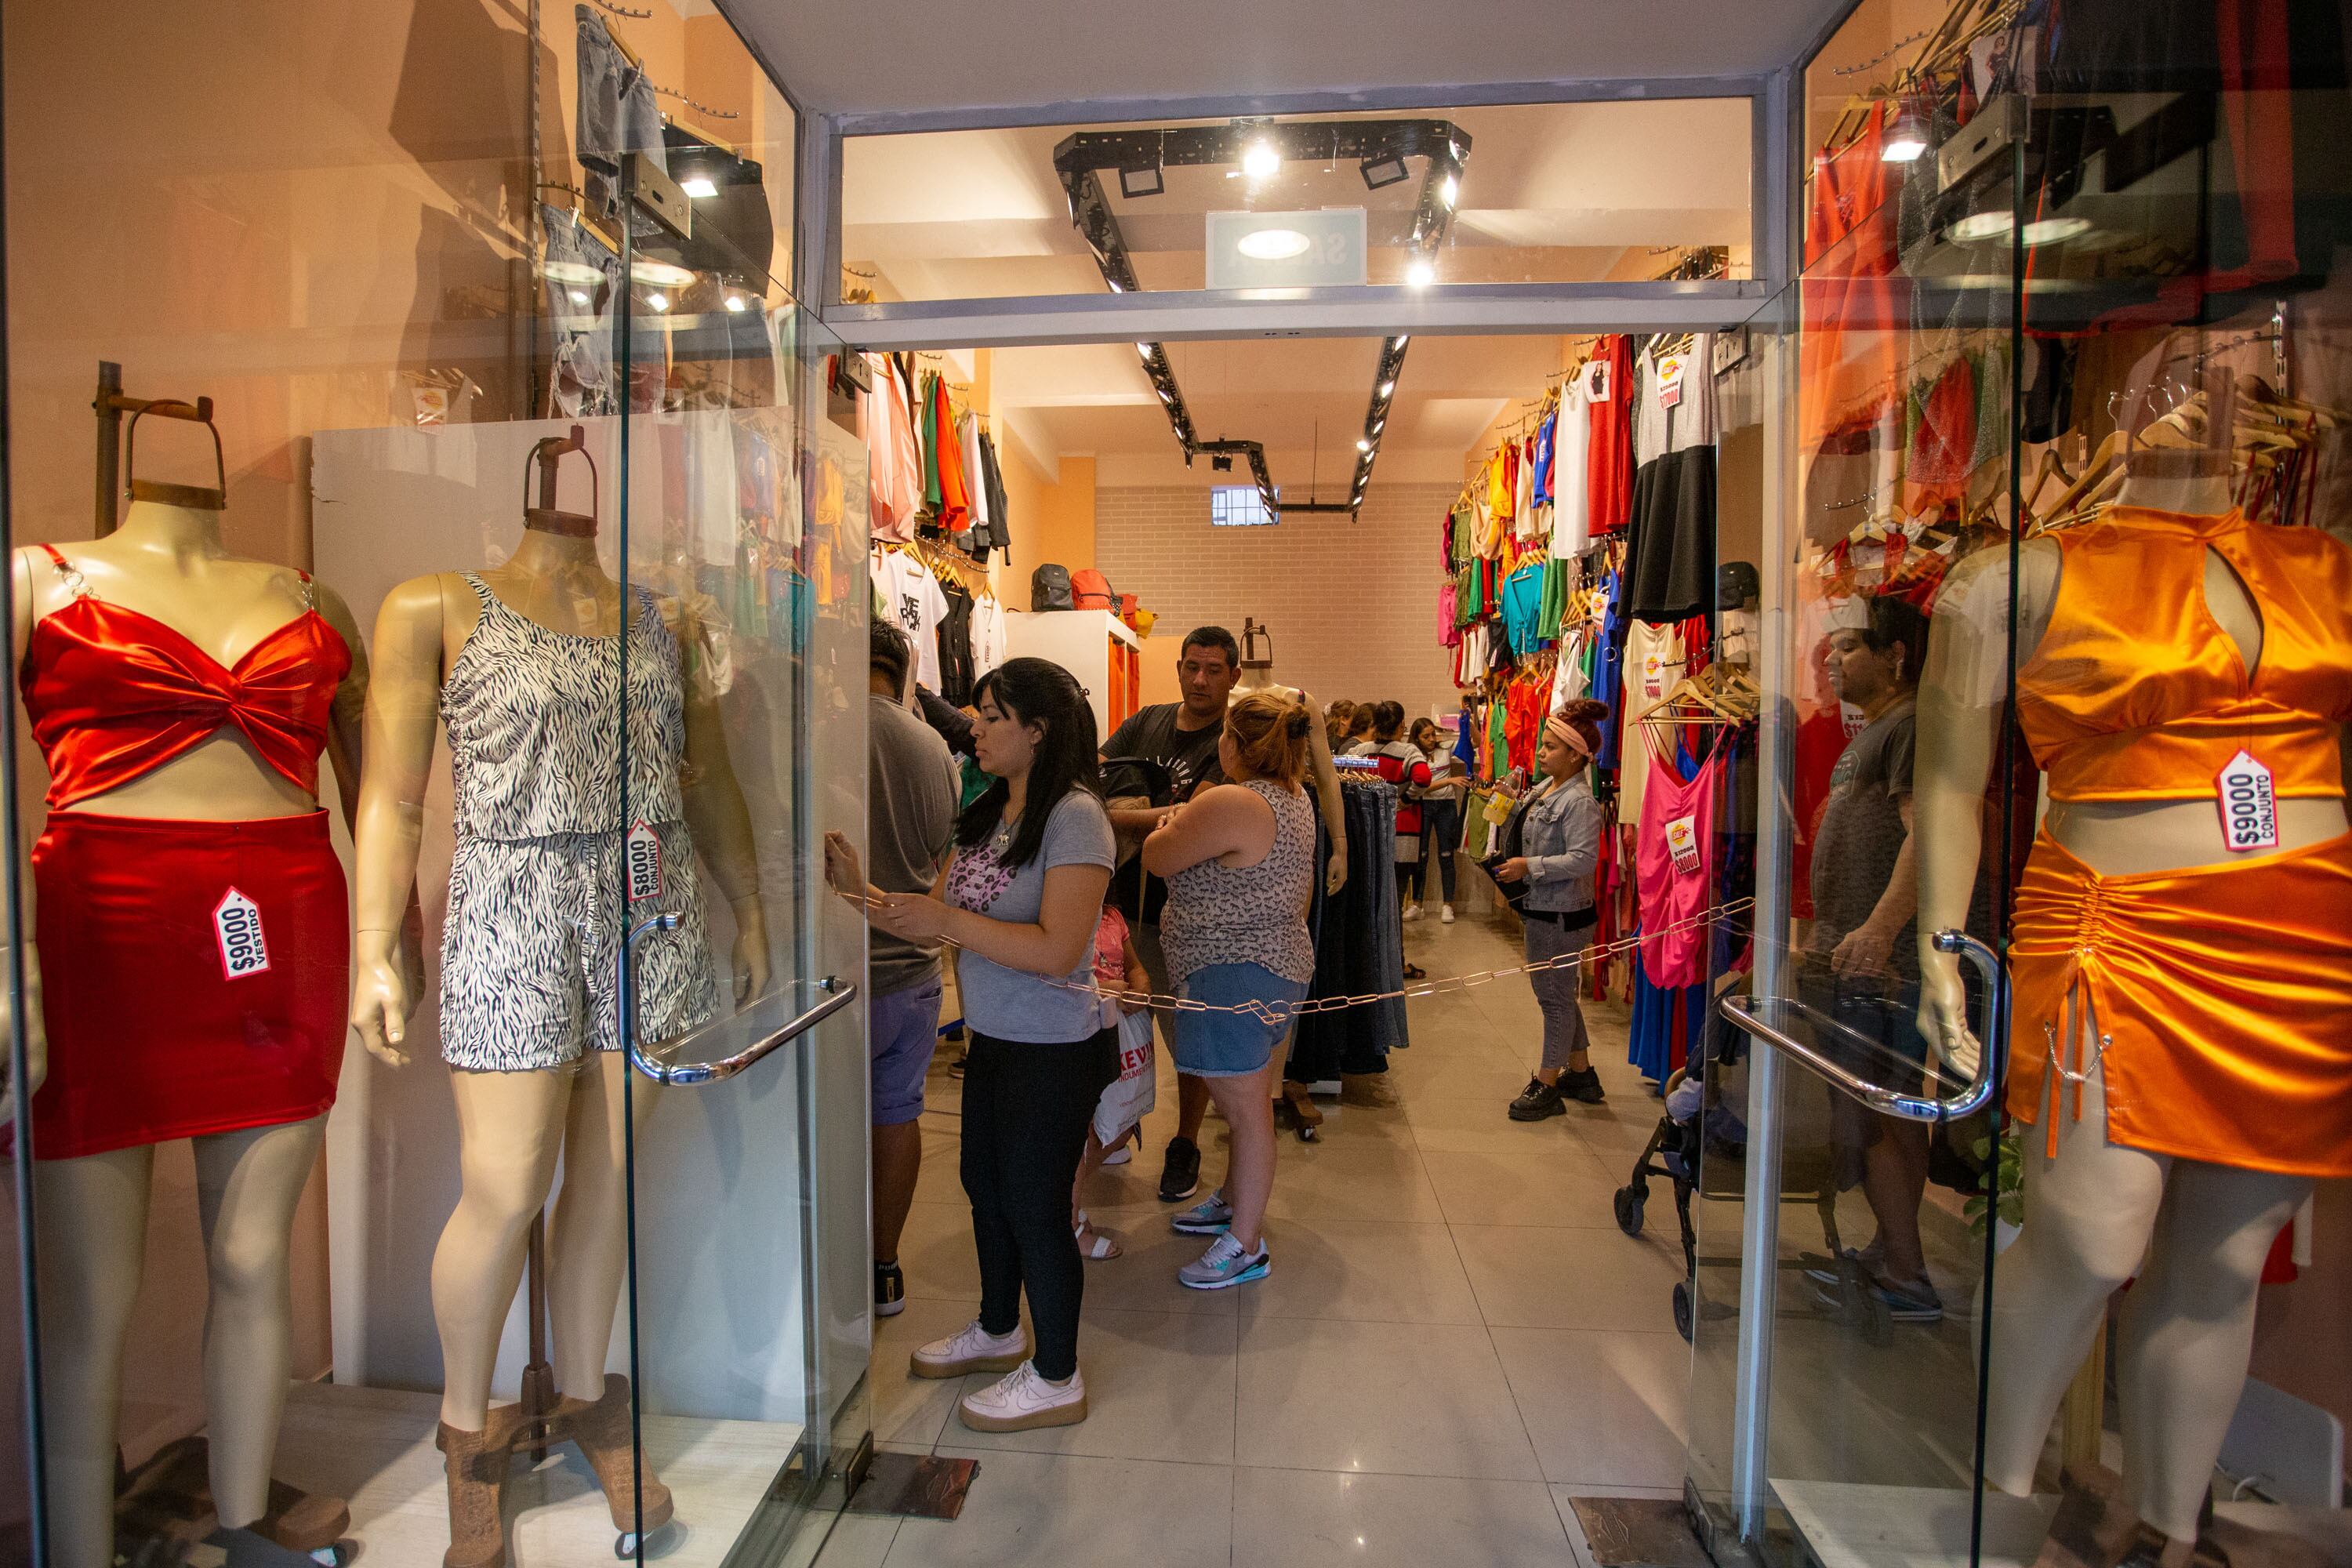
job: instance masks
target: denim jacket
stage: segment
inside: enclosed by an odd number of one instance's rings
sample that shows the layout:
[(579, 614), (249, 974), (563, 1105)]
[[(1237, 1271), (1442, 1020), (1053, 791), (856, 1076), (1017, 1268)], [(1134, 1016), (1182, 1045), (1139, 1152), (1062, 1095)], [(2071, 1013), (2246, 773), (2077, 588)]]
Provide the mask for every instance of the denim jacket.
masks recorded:
[(1592, 907), (1594, 900), (1593, 878), (1598, 867), (1605, 813), (1581, 772), (1564, 784), (1549, 787), (1527, 805), (1521, 823), (1521, 853), (1528, 862), (1528, 908), (1549, 913), (1574, 912)]

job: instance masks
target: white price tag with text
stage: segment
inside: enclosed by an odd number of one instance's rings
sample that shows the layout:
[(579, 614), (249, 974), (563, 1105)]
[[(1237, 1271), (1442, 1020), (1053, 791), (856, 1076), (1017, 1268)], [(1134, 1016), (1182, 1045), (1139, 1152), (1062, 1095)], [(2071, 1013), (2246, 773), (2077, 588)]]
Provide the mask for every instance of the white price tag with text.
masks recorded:
[(663, 889), (662, 849), (659, 838), (654, 828), (640, 818), (625, 837), (625, 850), (629, 902), (660, 897)]
[(1670, 355), (1660, 359), (1656, 365), (1656, 377), (1660, 406), (1669, 409), (1678, 406), (1683, 395), (1682, 383), (1686, 360), (1681, 355)]
[(252, 900), (232, 885), (212, 911), (225, 979), (233, 980), (267, 972), (270, 967), (259, 908)]
[(2217, 802), (2221, 813), (2225, 847), (2235, 852), (2277, 847), (2279, 842), (2273, 780), (2270, 770), (2242, 749), (2222, 769), (2217, 778)]
[(1700, 857), (1694, 814), (1672, 819), (1666, 825), (1666, 840), (1676, 876), (1693, 876), (1700, 870)]

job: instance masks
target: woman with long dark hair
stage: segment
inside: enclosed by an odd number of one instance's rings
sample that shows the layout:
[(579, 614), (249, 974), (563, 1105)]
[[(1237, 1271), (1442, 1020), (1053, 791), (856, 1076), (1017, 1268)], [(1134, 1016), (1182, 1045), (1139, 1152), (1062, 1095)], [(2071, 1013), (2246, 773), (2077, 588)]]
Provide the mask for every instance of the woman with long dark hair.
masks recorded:
[[(1119, 1070), (1117, 1030), (1102, 1027), (1091, 980), (1094, 940), (1115, 858), (1113, 832), (1099, 794), (1097, 731), (1085, 692), (1066, 670), (1044, 659), (1013, 658), (976, 683), (976, 758), (996, 782), (960, 816), (954, 851), (929, 895), (885, 894), (866, 887), (853, 846), (829, 835), (829, 861), (836, 887), (861, 889), (873, 925), (916, 942), (951, 942), (958, 950), (958, 987), (971, 1037), (963, 1082), (961, 1177), (971, 1208), (983, 1297), (975, 1322), (912, 1353), (912, 1372), (933, 1379), (998, 1371), (1007, 1375), (960, 1402), (961, 1419), (975, 1430), (1007, 1431), (1075, 1424), (1087, 1416), (1087, 1394), (1076, 1357), (1084, 1269), (1070, 1224), (1070, 1197), (1095, 1104)], [(1020, 1308), (1024, 1288), (1036, 1335), (1034, 1357), (1021, 1328)]]

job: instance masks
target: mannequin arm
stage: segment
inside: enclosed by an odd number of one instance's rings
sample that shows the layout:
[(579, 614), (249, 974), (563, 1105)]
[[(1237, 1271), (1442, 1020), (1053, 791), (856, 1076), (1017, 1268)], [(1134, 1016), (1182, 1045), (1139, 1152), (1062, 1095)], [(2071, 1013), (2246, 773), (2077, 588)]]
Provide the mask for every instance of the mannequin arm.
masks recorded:
[(369, 1051), (390, 1065), (405, 1065), (408, 1054), (401, 1048), (408, 1017), (418, 998), (400, 963), (401, 936), (413, 896), (444, 662), (444, 605), (440, 580), (429, 575), (401, 584), (387, 596), (375, 626), (373, 668), (362, 723), (363, 758), (353, 832), (356, 923), (351, 1021)]
[(1327, 875), (1326, 897), (1334, 897), (1344, 888), (1349, 871), (1344, 804), (1333, 759), (1322, 706), (1308, 693), (1301, 690), (1300, 697), (1311, 718), (1309, 770), (1316, 782), (1316, 795), (1331, 848)]
[[(25, 1029), (26, 1076), (22, 1090), (27, 1096), (38, 1090), (46, 1077), (47, 1049), (38, 951), (36, 940), (36, 888), (29, 863), (29, 848), (36, 836), (22, 821), (17, 826), (19, 893), (23, 939), (22, 956), (26, 1007)], [(15, 668), (22, 670), (31, 626), (37, 614), (30, 551), (18, 550), (12, 563), (12, 647)], [(14, 1119), (16, 1086), (0, 1078), (0, 1120)], [(0, 984), (0, 1011), (7, 1005), (7, 990)]]
[(726, 742), (723, 719), (712, 696), (701, 693), (689, 670), (684, 712), (687, 763), (683, 803), (690, 834), (731, 907), (737, 930), (732, 956), (737, 1004), (766, 992), (770, 972), (770, 953), (760, 892), (755, 842), (749, 812)]
[[(367, 645), (347, 604), (327, 584), (314, 581), (318, 612), (343, 639), (351, 656), (351, 668), (336, 692), (331, 707), (327, 751), (332, 763), (340, 805), (348, 828), (357, 837), (363, 756), (362, 735), (371, 668)], [(401, 923), (399, 957), (404, 980), (411, 995), (421, 994), (425, 978), (422, 910), (413, 888)]]

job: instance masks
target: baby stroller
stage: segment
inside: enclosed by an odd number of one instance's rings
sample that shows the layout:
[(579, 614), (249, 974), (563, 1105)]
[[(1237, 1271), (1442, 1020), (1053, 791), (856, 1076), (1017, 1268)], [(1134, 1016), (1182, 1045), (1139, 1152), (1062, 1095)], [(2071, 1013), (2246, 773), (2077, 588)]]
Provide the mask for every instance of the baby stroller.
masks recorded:
[(1650, 1179), (1664, 1176), (1671, 1181), (1685, 1265), (1685, 1278), (1673, 1288), (1673, 1310), (1676, 1329), (1687, 1343), (1691, 1339), (1696, 1256), (1696, 1237), (1690, 1212), (1691, 1197), (1696, 1187), (1701, 1149), (1700, 1114), (1704, 1097), (1700, 1080), (1679, 1068), (1669, 1077), (1664, 1089), (1665, 1111), (1636, 1161), (1628, 1184), (1614, 1192), (1613, 1206), (1616, 1222), (1627, 1237), (1638, 1237), (1643, 1229)]

